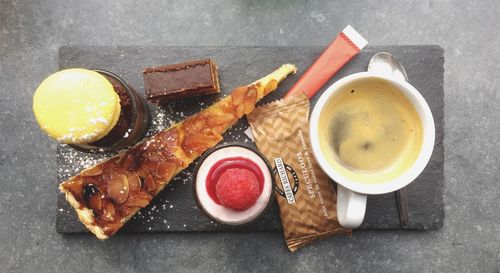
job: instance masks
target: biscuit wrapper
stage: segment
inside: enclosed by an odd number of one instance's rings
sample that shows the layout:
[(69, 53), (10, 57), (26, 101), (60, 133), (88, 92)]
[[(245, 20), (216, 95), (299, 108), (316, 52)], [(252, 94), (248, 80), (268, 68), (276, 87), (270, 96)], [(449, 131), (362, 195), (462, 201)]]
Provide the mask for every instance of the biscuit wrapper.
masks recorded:
[(250, 125), (258, 148), (267, 158), (271, 163), (275, 177), (275, 196), (280, 208), (280, 215), (287, 247), (293, 252), (316, 239), (323, 238), (335, 234), (351, 234), (350, 230), (342, 228), (337, 219), (336, 206), (336, 193), (332, 183), (319, 167), (310, 149), (308, 120), (310, 104), (304, 93), (290, 98), (276, 101), (255, 109), (251, 114), (247, 116)]

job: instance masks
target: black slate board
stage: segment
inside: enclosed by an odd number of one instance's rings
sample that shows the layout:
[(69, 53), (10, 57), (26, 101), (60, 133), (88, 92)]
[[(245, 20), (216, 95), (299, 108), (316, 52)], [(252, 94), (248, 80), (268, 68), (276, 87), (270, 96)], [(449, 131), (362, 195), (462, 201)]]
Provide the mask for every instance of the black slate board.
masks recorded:
[[(295, 63), (299, 69), (297, 74), (287, 79), (280, 85), (278, 90), (264, 99), (261, 104), (280, 98), (310, 65), (322, 51), (322, 47), (119, 47), (65, 46), (60, 48), (59, 57), (60, 68), (80, 67), (105, 69), (116, 73), (143, 95), (144, 91), (141, 72), (144, 67), (180, 62), (191, 59), (210, 57), (215, 59), (219, 67), (222, 92), (227, 94), (234, 87), (249, 83), (272, 71), (283, 63)], [(444, 215), (442, 196), (444, 178), (443, 173), (443, 67), (444, 61), (443, 48), (433, 45), (421, 46), (384, 46), (368, 47), (338, 72), (312, 100), (313, 105), (321, 93), (328, 86), (340, 78), (355, 72), (365, 71), (370, 58), (377, 52), (384, 51), (394, 54), (406, 68), (410, 83), (420, 91), (430, 105), (436, 124), (436, 143), (430, 162), (421, 175), (407, 187), (410, 215), (410, 229), (425, 230), (434, 230), (442, 227)], [(275, 202), (260, 220), (242, 228), (232, 228), (215, 224), (198, 209), (192, 195), (191, 174), (193, 165), (176, 177), (152, 202), (130, 221), (126, 225), (120, 232), (196, 232), (219, 231), (281, 231), (278, 208)], [(399, 221), (395, 193), (374, 196), (369, 196), (365, 219), (360, 229), (399, 229)], [(190, 101), (183, 101), (159, 108), (150, 104), (153, 120), (153, 125), (146, 135), (150, 135), (163, 128), (168, 127), (169, 122), (176, 121), (196, 112), (218, 99), (218, 95)], [(63, 181), (83, 168), (109, 155), (92, 155), (78, 152), (64, 145), (59, 145), (57, 153), (58, 173), (58, 182)], [(60, 193), (58, 197), (56, 229), (60, 233), (79, 233), (87, 231), (78, 220), (76, 214)], [(242, 133), (247, 126), (247, 120), (243, 119), (225, 135), (224, 141), (233, 141), (252, 142)]]

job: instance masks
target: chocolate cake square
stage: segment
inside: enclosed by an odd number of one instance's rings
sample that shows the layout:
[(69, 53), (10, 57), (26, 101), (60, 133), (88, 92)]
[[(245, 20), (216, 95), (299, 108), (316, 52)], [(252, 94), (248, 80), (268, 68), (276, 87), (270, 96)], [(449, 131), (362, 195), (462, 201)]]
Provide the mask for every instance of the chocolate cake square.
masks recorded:
[(200, 60), (195, 60), (182, 63), (168, 65), (148, 68), (144, 69), (143, 74), (146, 96), (148, 100), (154, 103), (162, 104), (170, 101), (204, 95), (219, 93), (220, 91), (217, 69), (215, 62), (211, 59), (204, 59)]

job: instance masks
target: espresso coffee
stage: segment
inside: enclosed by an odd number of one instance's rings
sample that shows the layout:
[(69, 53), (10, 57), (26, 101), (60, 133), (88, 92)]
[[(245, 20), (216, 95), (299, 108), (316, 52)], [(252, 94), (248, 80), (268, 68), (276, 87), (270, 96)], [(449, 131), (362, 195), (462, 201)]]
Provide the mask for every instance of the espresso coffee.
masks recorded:
[(423, 128), (419, 115), (407, 97), (388, 81), (375, 77), (367, 79), (361, 79), (354, 81), (343, 87), (343, 89), (329, 99), (320, 115), (319, 124), (319, 144), (331, 166), (343, 175), (353, 180), (365, 183), (380, 183), (389, 181), (407, 170), (416, 160), (422, 147), (423, 137)]

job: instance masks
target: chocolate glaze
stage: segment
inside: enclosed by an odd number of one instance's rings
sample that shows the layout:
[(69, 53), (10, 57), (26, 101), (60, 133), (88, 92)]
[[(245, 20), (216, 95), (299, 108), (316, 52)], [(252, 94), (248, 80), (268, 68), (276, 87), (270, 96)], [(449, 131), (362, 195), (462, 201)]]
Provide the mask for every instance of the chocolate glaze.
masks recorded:
[(210, 59), (202, 59), (204, 60), (191, 61), (183, 63), (170, 65), (147, 68), (143, 71), (144, 82), (147, 99), (155, 103), (164, 103), (176, 99), (180, 99), (208, 94), (219, 93), (219, 85), (216, 64)]

